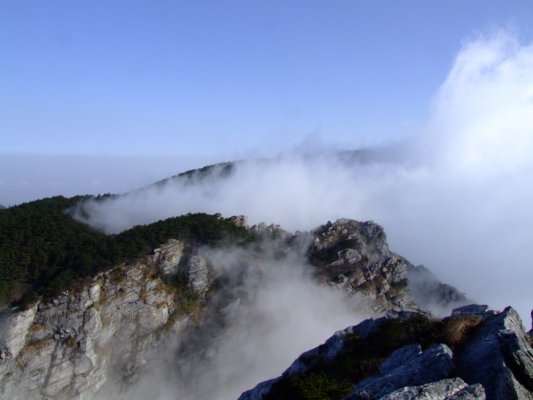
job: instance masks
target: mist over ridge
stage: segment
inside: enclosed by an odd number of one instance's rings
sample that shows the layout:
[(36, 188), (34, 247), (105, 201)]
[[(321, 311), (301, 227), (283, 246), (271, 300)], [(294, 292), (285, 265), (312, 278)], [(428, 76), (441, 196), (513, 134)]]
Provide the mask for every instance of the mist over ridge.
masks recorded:
[(233, 165), (231, 173), (221, 178), (216, 166), (204, 179), (182, 182), (178, 179), (119, 197), (84, 204), (85, 222), (107, 232), (118, 232), (133, 226), (189, 212), (221, 213), (225, 216), (245, 214), (251, 223), (266, 221), (279, 224), (287, 230), (305, 230), (324, 222), (341, 217), (375, 221), (384, 226), (393, 249), (414, 261), (428, 265), (442, 278), (456, 285), (477, 300), (499, 308), (511, 302), (525, 315), (530, 305), (523, 294), (528, 292), (532, 274), (527, 250), (531, 245), (533, 212), (530, 206), (533, 202), (533, 133), (533, 45), (521, 43), (514, 35), (501, 31), (491, 36), (480, 36), (464, 43), (446, 79), (433, 100), (430, 117), (424, 132), (408, 142), (374, 149), (362, 158), (347, 159), (330, 152), (309, 155), (293, 152), (268, 161), (248, 161)]

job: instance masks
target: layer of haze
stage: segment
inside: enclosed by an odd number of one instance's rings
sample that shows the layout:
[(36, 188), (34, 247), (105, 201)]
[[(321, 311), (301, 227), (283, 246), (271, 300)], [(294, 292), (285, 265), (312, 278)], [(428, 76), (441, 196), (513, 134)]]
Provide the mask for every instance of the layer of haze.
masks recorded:
[(112, 233), (135, 225), (189, 212), (219, 212), (226, 215), (246, 214), (251, 223), (266, 221), (279, 224), (288, 229), (307, 229), (339, 217), (348, 217), (360, 220), (373, 219), (384, 226), (393, 249), (416, 263), (426, 264), (442, 279), (467, 292), (469, 296), (498, 308), (511, 304), (525, 317), (531, 305), (531, 285), (533, 274), (529, 252), (533, 239), (533, 157), (533, 47), (504, 31), (487, 37), (479, 36), (465, 42), (448, 75), (434, 99), (430, 118), (424, 131), (413, 141), (373, 152), (375, 159), (349, 165), (333, 155), (316, 154), (304, 157), (297, 154), (285, 155), (272, 162), (250, 162), (239, 164), (232, 175), (224, 179), (208, 179), (193, 185), (169, 184), (103, 202), (86, 204), (90, 224)]
[(124, 193), (173, 175), (178, 171), (188, 170), (197, 167), (199, 160), (193, 157), (150, 156), (70, 155), (18, 154), (1, 154), (0, 159), (0, 205), (6, 207), (41, 198), (59, 195), (70, 196), (87, 194)]

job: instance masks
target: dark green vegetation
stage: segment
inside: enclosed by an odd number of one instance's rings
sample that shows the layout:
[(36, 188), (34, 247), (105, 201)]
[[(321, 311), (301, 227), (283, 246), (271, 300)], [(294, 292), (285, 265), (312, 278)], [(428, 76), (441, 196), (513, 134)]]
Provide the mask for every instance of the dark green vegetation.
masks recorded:
[(367, 377), (378, 375), (380, 364), (395, 350), (408, 344), (417, 343), (426, 349), (438, 343), (444, 343), (458, 352), (482, 320), (471, 316), (450, 317), (441, 321), (433, 320), (423, 315), (415, 315), (405, 320), (395, 319), (386, 320), (379, 328), (365, 339), (355, 334), (348, 334), (345, 339), (343, 347), (333, 360), (325, 363), (323, 359), (310, 357), (303, 360), (310, 368), (303, 374), (284, 377), (273, 385), (265, 400), (328, 400), (341, 399), (350, 393), (353, 386)]
[(216, 180), (222, 178), (226, 178), (230, 176), (234, 170), (235, 166), (237, 162), (226, 162), (224, 163), (219, 163), (205, 166), (201, 168), (189, 170), (154, 183), (155, 186), (161, 186), (171, 182), (177, 182), (189, 184), (195, 182), (204, 180), (210, 177)]
[(191, 214), (167, 219), (143, 226), (138, 226), (116, 235), (107, 235), (96, 231), (70, 217), (65, 211), (90, 197), (81, 197), (65, 198), (60, 196), (26, 203), (0, 211), (0, 304), (12, 304), (16, 302), (26, 304), (39, 296), (51, 296), (113, 265), (130, 260), (149, 253), (170, 238), (184, 239), (195, 245), (218, 245), (224, 242), (241, 243), (249, 241), (250, 237), (246, 230), (233, 224), (230, 220), (207, 214)]

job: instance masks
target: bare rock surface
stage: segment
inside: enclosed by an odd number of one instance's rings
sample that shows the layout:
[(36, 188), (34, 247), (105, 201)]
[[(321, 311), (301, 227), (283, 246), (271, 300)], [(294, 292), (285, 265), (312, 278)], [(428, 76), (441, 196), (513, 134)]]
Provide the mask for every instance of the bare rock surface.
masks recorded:
[(485, 400), (485, 396), (484, 391), (481, 385), (468, 386), (461, 378), (451, 378), (429, 383), (424, 385), (405, 387), (397, 390), (380, 398), (380, 400)]
[[(393, 369), (388, 371), (380, 376), (369, 378), (364, 380), (355, 386), (351, 395), (346, 398), (346, 400), (368, 400), (382, 397), (396, 390), (406, 386), (416, 386), (440, 380), (446, 378), (454, 366), (452, 361), (453, 353), (445, 344), (440, 344), (436, 346), (412, 357), (403, 363), (398, 365)], [(392, 357), (397, 357), (393, 352)], [(390, 361), (388, 358), (385, 362)]]
[[(343, 400), (438, 400), (531, 399), (533, 395), (531, 384), (532, 349), (526, 338), (524, 329), (516, 311), (509, 307), (500, 313), (490, 310), (487, 306), (469, 305), (456, 309), (447, 320), (456, 323), (460, 317), (467, 321), (476, 317), (480, 324), (470, 333), (463, 332), (466, 342), (456, 346), (454, 352), (442, 342), (423, 351), (422, 346), (415, 342), (398, 348), (390, 353), (380, 364), (375, 374), (354, 383), (350, 393)], [(279, 377), (259, 384), (254, 388), (243, 393), (238, 400), (273, 400), (287, 397), (279, 397), (280, 390), (295, 390), (286, 383), (317, 374), (316, 366), (325, 366), (325, 371), (336, 371), (337, 360), (343, 364), (343, 346), (351, 340), (369, 340), (383, 328), (388, 321), (400, 320), (413, 321), (414, 312), (401, 313), (389, 312), (385, 317), (370, 319), (336, 333), (323, 344), (304, 353)], [(390, 337), (392, 333), (389, 329), (384, 337)], [(435, 321), (436, 327), (442, 327), (439, 321)]]
[(407, 274), (409, 264), (406, 260), (390, 251), (383, 228), (372, 221), (360, 222), (347, 219), (339, 219), (333, 223), (329, 223), (316, 229), (312, 233), (312, 241), (308, 251), (309, 260), (316, 268), (318, 278), (351, 294), (361, 293), (367, 296), (374, 311), (379, 313), (393, 309), (400, 310), (419, 310), (409, 293), (408, 287)]
[(527, 341), (520, 317), (513, 308), (509, 307), (500, 313), (487, 318), (485, 322), (478, 330), (472, 340), (467, 343), (464, 349), (457, 358), (457, 365), (462, 377), (469, 383), (481, 383), (485, 389), (488, 400), (526, 399), (533, 399), (533, 394), (531, 384), (533, 360), (531, 347)]
[(157, 343), (159, 334), (163, 334), (170, 324), (179, 323), (170, 319), (176, 307), (175, 299), (158, 278), (151, 278), (150, 265), (138, 263), (119, 267), (98, 275), (89, 284), (79, 291), (71, 290), (47, 302), (38, 302), (25, 311), (13, 313), (8, 317), (2, 343), (3, 358), (0, 373), (0, 398), (11, 399), (70, 399), (82, 393), (89, 395), (96, 392), (105, 383), (111, 367), (115, 372), (122, 371), (121, 376), (132, 378), (143, 364), (146, 352)]

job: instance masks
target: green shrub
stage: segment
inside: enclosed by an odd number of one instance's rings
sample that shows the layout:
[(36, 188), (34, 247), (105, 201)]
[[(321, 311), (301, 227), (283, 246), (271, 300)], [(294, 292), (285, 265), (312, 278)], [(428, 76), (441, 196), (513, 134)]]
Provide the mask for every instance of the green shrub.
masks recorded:
[(324, 373), (311, 373), (304, 376), (298, 376), (293, 379), (291, 383), (295, 390), (295, 397), (304, 400), (328, 400), (341, 399), (350, 393), (352, 386), (350, 383), (345, 380), (340, 380), (332, 376), (329, 376)]

